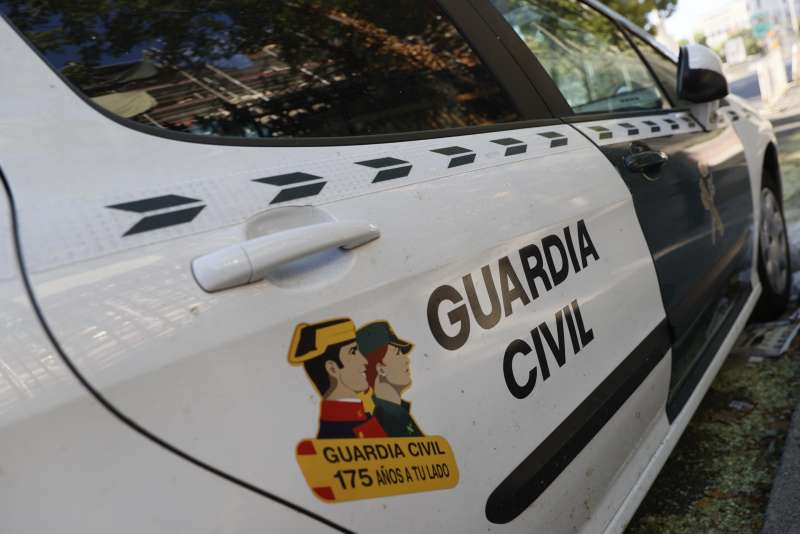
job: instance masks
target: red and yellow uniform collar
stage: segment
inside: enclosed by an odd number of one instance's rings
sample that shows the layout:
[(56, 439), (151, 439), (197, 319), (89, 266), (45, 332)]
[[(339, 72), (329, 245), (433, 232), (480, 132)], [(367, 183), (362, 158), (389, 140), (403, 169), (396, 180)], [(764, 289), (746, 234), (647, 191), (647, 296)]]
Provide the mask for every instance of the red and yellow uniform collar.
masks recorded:
[(356, 399), (351, 400), (322, 400), (320, 407), (320, 420), (335, 422), (360, 421), (367, 420), (367, 415), (362, 401)]

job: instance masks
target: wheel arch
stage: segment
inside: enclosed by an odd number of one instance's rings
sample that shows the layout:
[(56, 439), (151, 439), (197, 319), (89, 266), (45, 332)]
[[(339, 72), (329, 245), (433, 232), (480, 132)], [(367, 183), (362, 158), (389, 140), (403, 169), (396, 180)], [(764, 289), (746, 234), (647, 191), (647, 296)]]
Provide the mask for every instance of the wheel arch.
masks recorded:
[(764, 185), (768, 182), (773, 185), (778, 194), (779, 200), (782, 207), (783, 203), (783, 197), (782, 182), (778, 157), (777, 148), (774, 142), (769, 142), (765, 150), (762, 174), (762, 184)]

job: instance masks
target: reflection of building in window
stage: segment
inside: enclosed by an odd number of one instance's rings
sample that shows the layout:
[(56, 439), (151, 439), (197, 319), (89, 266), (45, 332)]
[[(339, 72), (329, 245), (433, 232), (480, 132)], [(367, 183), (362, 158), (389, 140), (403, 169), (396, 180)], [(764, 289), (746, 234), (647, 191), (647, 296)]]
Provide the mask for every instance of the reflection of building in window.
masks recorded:
[[(76, 52), (63, 69), (64, 74), (96, 103), (112, 113), (150, 125), (197, 134), (248, 137), (359, 135), (470, 126), (517, 119), (513, 107), (455, 28), (442, 16), (424, 9), (427, 3), (406, 1), (381, 7), (383, 19), (376, 22), (369, 18), (377, 8), (364, 2), (326, 2), (340, 8), (323, 9), (302, 1), (290, 5), (278, 3), (301, 26), (286, 28), (278, 22), (260, 31), (264, 41), (252, 37), (240, 48), (231, 37), (222, 54), (214, 43), (204, 51), (190, 45), (169, 46), (170, 40), (181, 42), (198, 36), (216, 40), (241, 30), (225, 15), (212, 15), (208, 28), (196, 27), (196, 35), (170, 35), (168, 30), (144, 36), (136, 47), (140, 60), (116, 63), (107, 59), (94, 66), (82, 61), (83, 55)], [(116, 36), (98, 30), (97, 38), (107, 50)], [(253, 9), (248, 2), (241, 9)], [(408, 11), (411, 3), (419, 9)]]

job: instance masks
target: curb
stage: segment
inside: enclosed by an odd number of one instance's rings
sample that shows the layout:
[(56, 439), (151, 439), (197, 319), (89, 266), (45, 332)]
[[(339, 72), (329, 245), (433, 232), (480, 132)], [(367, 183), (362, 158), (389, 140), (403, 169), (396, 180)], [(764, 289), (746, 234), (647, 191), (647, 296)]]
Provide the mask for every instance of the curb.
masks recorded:
[(798, 115), (796, 111), (792, 111), (776, 112), (777, 108), (781, 108), (782, 102), (785, 102), (790, 93), (797, 91), (800, 86), (800, 82), (792, 80), (787, 86), (779, 97), (770, 105), (765, 105), (762, 111), (764, 117), (766, 117), (775, 126), (791, 122), (795, 122)]
[(762, 534), (800, 534), (800, 470), (800, 405), (794, 410), (787, 435), (783, 453), (774, 480), (767, 507)]

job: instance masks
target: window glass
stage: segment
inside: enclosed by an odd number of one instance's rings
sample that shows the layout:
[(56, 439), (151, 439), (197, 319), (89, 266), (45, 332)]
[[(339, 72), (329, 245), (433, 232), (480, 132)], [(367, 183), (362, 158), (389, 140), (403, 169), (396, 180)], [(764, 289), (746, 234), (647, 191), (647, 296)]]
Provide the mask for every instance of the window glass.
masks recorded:
[(488, 71), (451, 23), (426, 0), (394, 0), (388, 3), (371, 0), (172, 0), (85, 0), (67, 3), (61, 0), (0, 0), (0, 10), (27, 36), (53, 66), (96, 103), (115, 114), (144, 124), (201, 135), (256, 137), (348, 136), (415, 131), (481, 125), (520, 119)]
[(651, 45), (639, 37), (629, 32), (628, 34), (651, 67), (654, 73), (671, 102), (676, 106), (687, 107), (691, 103), (678, 99), (677, 94), (677, 64), (665, 56)]
[(620, 31), (609, 19), (585, 5), (573, 0), (492, 0), (492, 2), (536, 56), (558, 87), (575, 113), (590, 113), (663, 108), (668, 105), (646, 67)]

